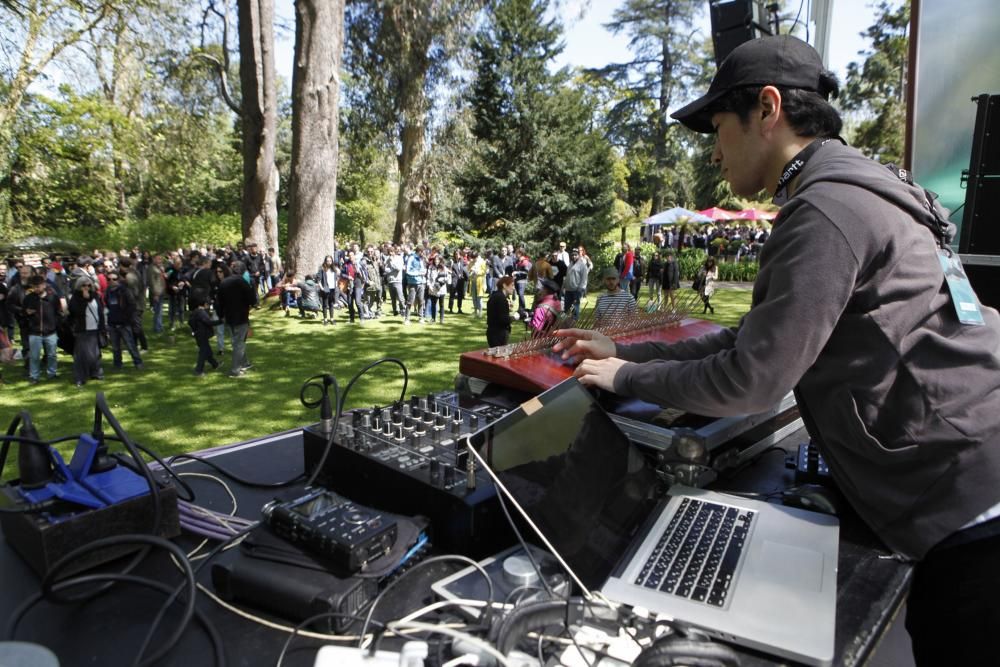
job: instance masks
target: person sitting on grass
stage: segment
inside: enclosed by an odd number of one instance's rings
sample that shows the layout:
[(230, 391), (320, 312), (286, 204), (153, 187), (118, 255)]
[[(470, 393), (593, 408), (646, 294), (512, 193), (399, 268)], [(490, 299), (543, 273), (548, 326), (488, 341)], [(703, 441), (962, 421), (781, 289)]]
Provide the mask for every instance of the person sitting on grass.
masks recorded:
[(219, 362), (215, 359), (210, 341), (216, 326), (223, 322), (219, 319), (213, 319), (207, 300), (199, 298), (192, 303), (195, 307), (190, 314), (188, 323), (198, 347), (198, 355), (196, 365), (194, 369), (194, 375), (200, 377), (204, 375), (204, 366), (206, 361), (216, 370), (219, 366)]
[(281, 306), (285, 317), (290, 317), (290, 308), (298, 306), (297, 300), (299, 291), (295, 274), (291, 272), (285, 274), (279, 286), (279, 297)]
[(315, 315), (320, 312), (321, 306), (319, 292), (319, 286), (315, 280), (313, 275), (306, 275), (305, 280), (296, 284), (298, 291), (297, 301), (300, 317), (305, 318), (307, 312)]

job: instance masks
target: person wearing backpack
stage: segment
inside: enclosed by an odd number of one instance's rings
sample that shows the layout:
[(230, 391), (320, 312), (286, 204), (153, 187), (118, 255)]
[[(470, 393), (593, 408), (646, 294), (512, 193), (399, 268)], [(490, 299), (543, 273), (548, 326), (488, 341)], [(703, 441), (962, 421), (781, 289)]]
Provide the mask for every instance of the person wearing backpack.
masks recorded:
[(596, 332), (569, 329), (554, 350), (583, 360), (574, 371), (582, 383), (688, 412), (718, 416), (756, 413), (774, 405), (793, 387), (800, 414), (845, 499), (895, 557), (915, 563), (905, 617), (917, 666), (996, 663), (995, 632), (1000, 624), (1000, 414), (1000, 314), (979, 303), (949, 246), (955, 231), (942, 207), (925, 191), (841, 141), (841, 118), (828, 99), (839, 86), (814, 49), (791, 35), (756, 38), (739, 46), (723, 61), (706, 94), (671, 115), (693, 131), (716, 134), (712, 159), (737, 196), (748, 197), (765, 188), (781, 207), (761, 256), (752, 305), (737, 327), (671, 345), (648, 343), (620, 346)]

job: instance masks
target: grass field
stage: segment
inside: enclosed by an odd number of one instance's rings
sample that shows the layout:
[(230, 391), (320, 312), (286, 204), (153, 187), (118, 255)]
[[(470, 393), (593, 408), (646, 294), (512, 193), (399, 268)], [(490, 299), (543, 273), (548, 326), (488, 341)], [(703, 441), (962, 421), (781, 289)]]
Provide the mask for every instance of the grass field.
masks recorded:
[[(325, 371), (335, 375), (342, 388), (356, 372), (369, 363), (389, 355), (403, 360), (409, 371), (408, 395), (452, 388), (460, 352), (485, 348), (485, 319), (446, 313), (444, 325), (403, 325), (400, 318), (391, 316), (360, 325), (347, 323), (344, 311), (338, 311), (338, 325), (325, 327), (316, 319), (287, 318), (266, 306), (253, 312), (248, 354), (255, 367), (242, 378), (228, 378), (224, 372), (208, 370), (203, 378), (192, 375), (197, 349), (186, 325), (172, 334), (148, 334), (151, 349), (144, 354), (145, 371), (135, 371), (127, 361), (123, 371), (113, 371), (108, 350), (104, 356), (105, 380), (76, 388), (71, 381), (71, 357), (59, 353), (59, 378), (30, 387), (17, 366), (5, 368), (6, 383), (0, 387), (0, 426), (5, 427), (20, 409), (29, 410), (42, 438), (47, 439), (88, 431), (92, 427), (95, 392), (103, 391), (113, 412), (132, 437), (164, 456), (235, 442), (301, 426), (317, 420), (317, 413), (300, 405), (299, 388), (308, 377)], [(347, 406), (384, 404), (398, 398), (402, 386), (401, 371), (397, 365), (384, 364), (367, 374), (351, 391)], [(749, 289), (720, 289), (713, 299), (716, 315), (703, 316), (724, 325), (734, 325), (750, 306)], [(228, 340), (221, 367), (228, 370)], [(516, 324), (512, 341), (519, 339), (520, 325)]]

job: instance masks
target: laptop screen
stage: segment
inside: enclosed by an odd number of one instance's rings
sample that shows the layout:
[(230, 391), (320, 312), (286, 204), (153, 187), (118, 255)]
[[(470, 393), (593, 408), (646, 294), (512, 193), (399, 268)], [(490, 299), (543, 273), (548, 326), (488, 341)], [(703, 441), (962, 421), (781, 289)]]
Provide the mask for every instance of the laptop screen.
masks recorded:
[(587, 588), (597, 588), (605, 581), (628, 548), (634, 534), (651, 509), (656, 488), (656, 476), (642, 454), (626, 437), (585, 388), (571, 378), (522, 405), (473, 437), (472, 443), (510, 494)]

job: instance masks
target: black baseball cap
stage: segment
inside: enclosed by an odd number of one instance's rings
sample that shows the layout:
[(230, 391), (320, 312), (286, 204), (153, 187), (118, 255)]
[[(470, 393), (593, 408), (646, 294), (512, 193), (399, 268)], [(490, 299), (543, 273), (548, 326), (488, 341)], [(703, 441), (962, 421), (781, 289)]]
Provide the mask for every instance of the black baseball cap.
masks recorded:
[(744, 87), (773, 85), (816, 92), (826, 97), (832, 92), (836, 93), (838, 87), (834, 75), (826, 69), (817, 51), (803, 40), (787, 35), (761, 37), (745, 42), (733, 50), (721, 64), (707, 92), (699, 98), (670, 115), (695, 132), (714, 133), (711, 121), (713, 103), (720, 99), (733, 89)]

